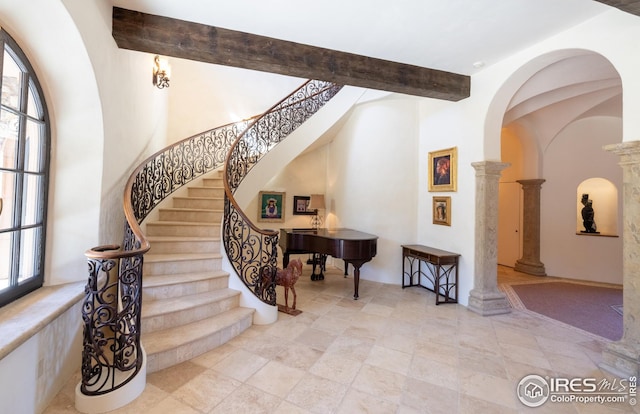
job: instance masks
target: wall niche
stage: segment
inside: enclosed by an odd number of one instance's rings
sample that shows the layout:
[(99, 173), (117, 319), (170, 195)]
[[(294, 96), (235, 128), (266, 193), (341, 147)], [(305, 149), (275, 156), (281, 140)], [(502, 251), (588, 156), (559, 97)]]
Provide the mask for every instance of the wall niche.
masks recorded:
[[(596, 177), (585, 180), (578, 185), (576, 193), (576, 234), (579, 235), (612, 237), (618, 237), (618, 191), (615, 185), (610, 181), (603, 178)], [(588, 213), (590, 207), (592, 210), (592, 221)], [(583, 210), (587, 214), (583, 218)]]

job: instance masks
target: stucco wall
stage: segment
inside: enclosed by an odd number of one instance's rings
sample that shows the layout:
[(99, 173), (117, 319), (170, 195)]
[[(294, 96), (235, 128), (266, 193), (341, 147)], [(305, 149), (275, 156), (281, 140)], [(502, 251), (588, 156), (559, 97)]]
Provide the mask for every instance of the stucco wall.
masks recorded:
[[(544, 152), (544, 173), (542, 178), (548, 180), (542, 185), (541, 200), (541, 260), (544, 264), (549, 275), (622, 284), (622, 203), (617, 203), (619, 210), (612, 212), (618, 216), (618, 227), (613, 234), (620, 237), (576, 236), (576, 191), (581, 182), (592, 177), (604, 178), (615, 184), (619, 191), (618, 195), (621, 202), (622, 186), (622, 170), (616, 155), (602, 151), (603, 146), (620, 139), (622, 131), (620, 119), (599, 117), (585, 119), (572, 124), (561, 133), (557, 137)], [(601, 222), (600, 229), (604, 231), (604, 211), (605, 201), (591, 194), (590, 198), (594, 198), (594, 206), (596, 223)]]
[(377, 256), (361, 268), (361, 278), (387, 283), (400, 284), (402, 264), (400, 244), (415, 242), (418, 193), (418, 142), (417, 138), (419, 99), (400, 95), (391, 95), (386, 97), (366, 102), (355, 107), (347, 122), (330, 145), (327, 167), (327, 187), (326, 196), (328, 221), (335, 227), (346, 227), (377, 235)]

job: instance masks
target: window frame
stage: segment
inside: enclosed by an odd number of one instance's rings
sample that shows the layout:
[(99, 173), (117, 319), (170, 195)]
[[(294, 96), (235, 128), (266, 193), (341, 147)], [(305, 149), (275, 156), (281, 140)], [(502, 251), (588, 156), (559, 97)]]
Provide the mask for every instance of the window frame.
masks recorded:
[[(12, 302), (43, 286), (45, 261), (48, 201), (49, 191), (51, 141), (50, 121), (44, 94), (34, 69), (23, 51), (17, 43), (4, 29), (0, 28), (0, 113), (7, 112), (18, 117), (17, 138), (17, 148), (14, 154), (14, 165), (10, 168), (0, 163), (0, 172), (15, 174), (14, 183), (14, 193), (11, 200), (3, 200), (5, 212), (8, 209), (14, 213), (8, 228), (0, 228), (0, 234), (6, 233), (10, 234), (8, 287), (0, 290), (0, 307)], [(5, 105), (2, 100), (5, 67), (4, 62), (6, 50), (22, 73), (20, 83), (20, 101), (17, 109)], [(40, 167), (36, 172), (28, 166), (25, 157), (25, 146), (29, 144), (27, 138), (30, 123), (35, 123), (40, 129), (38, 136), (40, 140)], [(25, 223), (28, 219), (25, 214), (27, 201), (24, 197), (27, 178), (40, 177), (34, 202), (36, 213), (34, 223)], [(21, 270), (28, 267), (22, 260), (23, 239), (27, 239), (26, 232), (35, 231), (33, 259), (27, 264), (34, 267), (33, 274), (21, 281)], [(37, 118), (29, 114), (30, 105), (35, 110)]]

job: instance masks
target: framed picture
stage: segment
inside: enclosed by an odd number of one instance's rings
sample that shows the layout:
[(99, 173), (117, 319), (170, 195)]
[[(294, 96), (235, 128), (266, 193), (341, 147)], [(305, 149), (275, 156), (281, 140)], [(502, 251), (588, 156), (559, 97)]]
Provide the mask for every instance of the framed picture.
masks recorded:
[(444, 225), (451, 226), (451, 197), (437, 197), (433, 196), (433, 224)]
[(259, 193), (258, 216), (258, 221), (265, 222), (284, 222), (285, 210), (285, 192), (274, 192), (262, 191)]
[(447, 149), (433, 152), (429, 152), (428, 161), (429, 174), (428, 175), (428, 191), (432, 192), (443, 191), (457, 191), (457, 147)]
[(293, 215), (313, 215), (314, 211), (308, 209), (310, 201), (310, 196), (294, 196), (293, 201)]

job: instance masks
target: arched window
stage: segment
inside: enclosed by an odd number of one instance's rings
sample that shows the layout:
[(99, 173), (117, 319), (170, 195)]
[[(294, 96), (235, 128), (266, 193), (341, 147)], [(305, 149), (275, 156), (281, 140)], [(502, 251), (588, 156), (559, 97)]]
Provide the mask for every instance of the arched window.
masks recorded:
[(2, 53), (0, 57), (0, 263), (0, 307), (42, 286), (44, 279), (45, 237), (50, 143), (50, 125), (42, 90), (33, 70), (25, 55), (8, 33), (0, 29), (0, 42)]

